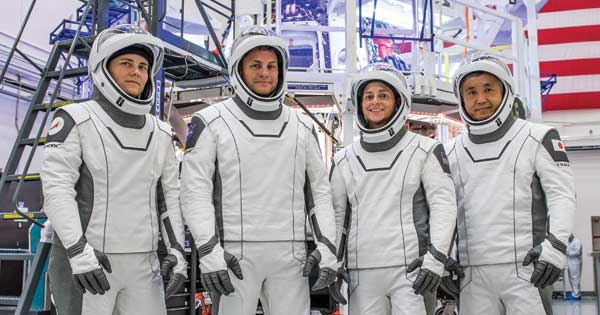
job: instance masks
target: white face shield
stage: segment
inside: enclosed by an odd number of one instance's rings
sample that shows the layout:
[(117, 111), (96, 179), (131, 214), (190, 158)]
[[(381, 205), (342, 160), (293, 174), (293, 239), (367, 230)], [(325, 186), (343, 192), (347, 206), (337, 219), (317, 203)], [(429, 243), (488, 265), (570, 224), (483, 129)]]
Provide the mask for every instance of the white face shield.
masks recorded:
[[(404, 127), (408, 115), (410, 111), (411, 101), (411, 93), (405, 76), (399, 71), (392, 66), (386, 63), (376, 63), (368, 65), (360, 70), (354, 79), (352, 85), (352, 101), (357, 109), (357, 124), (364, 142), (375, 143), (383, 142), (391, 138)], [(362, 95), (365, 88), (369, 83), (375, 81), (380, 81), (392, 88), (396, 98), (396, 106), (394, 114), (390, 119), (383, 127), (375, 129), (368, 128), (367, 123), (362, 112)]]
[[(235, 40), (231, 49), (231, 54), (228, 61), (228, 70), (231, 82), (236, 94), (245, 104), (258, 111), (272, 111), (277, 109), (282, 103), (283, 97), (286, 91), (286, 74), (289, 62), (289, 56), (287, 46), (283, 39), (279, 38), (274, 32), (267, 28), (258, 26), (254, 26), (243, 31)], [(273, 48), (277, 56), (278, 60), (279, 77), (277, 86), (273, 92), (268, 96), (260, 96), (253, 92), (245, 83), (240, 72), (241, 63), (245, 55), (253, 49), (258, 47), (268, 47)]]
[[(459, 112), (470, 133), (478, 135), (486, 134), (496, 131), (507, 120), (508, 116), (512, 114), (512, 108), (515, 100), (514, 87), (514, 81), (509, 68), (504, 62), (497, 58), (492, 56), (484, 55), (465, 62), (459, 67), (454, 76), (454, 92), (459, 102)], [(473, 120), (467, 112), (460, 91), (460, 87), (463, 80), (470, 74), (479, 72), (484, 72), (493, 75), (499, 79), (504, 89), (504, 93), (501, 103), (494, 114), (485, 120), (479, 121)]]
[[(150, 111), (154, 98), (155, 91), (154, 78), (156, 74), (162, 65), (163, 57), (163, 45), (161, 41), (144, 30), (134, 25), (123, 24), (112, 27), (101, 32), (97, 37), (93, 44), (88, 61), (88, 73), (94, 84), (96, 89), (112, 104), (121, 110), (129, 114), (142, 115), (146, 114)], [(124, 92), (117, 84), (108, 72), (108, 61), (113, 54), (125, 48), (133, 45), (142, 47), (152, 54), (151, 67), (149, 70), (148, 80), (141, 95), (137, 98), (131, 96)]]

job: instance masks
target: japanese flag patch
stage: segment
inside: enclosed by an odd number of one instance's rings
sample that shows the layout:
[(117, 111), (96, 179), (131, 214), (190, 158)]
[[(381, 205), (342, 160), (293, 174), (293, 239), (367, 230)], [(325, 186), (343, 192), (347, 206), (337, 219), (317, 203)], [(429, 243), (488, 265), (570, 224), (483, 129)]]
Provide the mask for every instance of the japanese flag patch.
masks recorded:
[(57, 117), (52, 121), (48, 135), (51, 136), (56, 134), (62, 130), (65, 125), (65, 122), (63, 118), (61, 117)]
[(554, 162), (556, 162), (558, 166), (569, 166), (569, 162), (565, 146), (561, 140), (559, 135), (556, 130), (550, 130), (545, 136), (542, 142), (544, 147)]
[(552, 139), (552, 144), (554, 151), (560, 152), (564, 152), (566, 153), (565, 147), (561, 140), (557, 139)]

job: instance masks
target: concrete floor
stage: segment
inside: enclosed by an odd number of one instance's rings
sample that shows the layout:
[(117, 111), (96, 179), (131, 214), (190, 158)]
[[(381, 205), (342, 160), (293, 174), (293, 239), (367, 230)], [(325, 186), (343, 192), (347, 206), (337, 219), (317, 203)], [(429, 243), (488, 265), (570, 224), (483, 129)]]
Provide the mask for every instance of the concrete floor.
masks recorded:
[(553, 300), (553, 309), (554, 315), (600, 315), (600, 311), (596, 309), (596, 297), (586, 297), (576, 301), (560, 300)]

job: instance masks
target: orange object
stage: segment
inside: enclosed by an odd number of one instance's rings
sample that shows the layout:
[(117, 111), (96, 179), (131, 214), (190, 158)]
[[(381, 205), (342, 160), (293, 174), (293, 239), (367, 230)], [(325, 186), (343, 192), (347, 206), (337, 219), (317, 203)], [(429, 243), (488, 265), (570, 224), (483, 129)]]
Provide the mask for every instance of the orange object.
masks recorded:
[(196, 300), (201, 302), (201, 315), (211, 315), (212, 313), (212, 305), (206, 305), (205, 300), (205, 298), (202, 292), (199, 292), (195, 294), (195, 298)]

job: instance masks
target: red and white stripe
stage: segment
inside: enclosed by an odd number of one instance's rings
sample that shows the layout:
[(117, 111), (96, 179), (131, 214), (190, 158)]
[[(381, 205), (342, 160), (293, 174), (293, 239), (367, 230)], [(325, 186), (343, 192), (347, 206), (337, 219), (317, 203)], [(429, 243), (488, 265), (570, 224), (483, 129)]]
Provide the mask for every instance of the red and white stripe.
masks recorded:
[(593, 108), (600, 108), (600, 0), (549, 0), (537, 15), (540, 70), (540, 74), (557, 74), (557, 82), (542, 105), (544, 110), (586, 109)]

